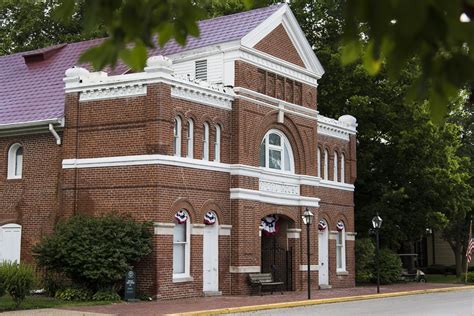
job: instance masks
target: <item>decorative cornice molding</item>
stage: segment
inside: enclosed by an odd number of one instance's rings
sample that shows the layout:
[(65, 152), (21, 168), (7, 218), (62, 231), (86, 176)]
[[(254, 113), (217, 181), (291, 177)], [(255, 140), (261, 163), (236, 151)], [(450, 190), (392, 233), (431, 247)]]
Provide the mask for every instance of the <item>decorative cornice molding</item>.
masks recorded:
[(176, 98), (207, 105), (216, 107), (228, 110), (232, 110), (232, 102), (233, 98), (220, 96), (214, 93), (209, 93), (197, 90), (198, 89), (190, 89), (179, 85), (177, 86), (173, 86), (171, 90), (171, 96)]
[(91, 90), (86, 90), (80, 93), (79, 101), (90, 101), (121, 98), (129, 97), (142, 96), (147, 94), (147, 87), (141, 83), (136, 85), (127, 85), (112, 87), (103, 88), (99, 88)]
[(337, 138), (349, 141), (350, 135), (354, 135), (357, 133), (356, 126), (347, 124), (343, 121), (341, 119), (337, 120), (323, 116), (319, 114), (317, 116), (318, 124), (317, 126), (318, 130), (318, 134), (326, 135), (328, 136)]
[(279, 205), (298, 206), (319, 207), (319, 198), (303, 196), (299, 196), (285, 195), (272, 193), (240, 188), (230, 188), (230, 199), (236, 199), (256, 201), (264, 203)]

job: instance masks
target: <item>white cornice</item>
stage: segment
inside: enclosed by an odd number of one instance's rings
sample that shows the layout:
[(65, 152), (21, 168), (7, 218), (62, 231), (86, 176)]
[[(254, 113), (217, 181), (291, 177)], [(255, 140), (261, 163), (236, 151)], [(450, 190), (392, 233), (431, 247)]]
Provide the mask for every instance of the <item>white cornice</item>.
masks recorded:
[(220, 108), (231, 109), (231, 103), (234, 98), (234, 94), (231, 88), (209, 84), (206, 82), (175, 76), (161, 71), (149, 72), (145, 72), (113, 76), (92, 73), (83, 77), (65, 78), (66, 86), (65, 93), (80, 92), (80, 101), (86, 101), (107, 99), (123, 97), (130, 97), (146, 94), (146, 88), (147, 84), (163, 83), (171, 85), (173, 91), (172, 95), (175, 97)]
[(277, 205), (298, 206), (319, 207), (319, 198), (303, 196), (286, 195), (261, 191), (239, 188), (230, 188), (230, 199), (237, 199), (248, 200)]
[(357, 133), (356, 126), (349, 125), (342, 121), (326, 117), (318, 114), (317, 116), (318, 124), (318, 134), (320, 134), (345, 140), (349, 142), (350, 135), (354, 135)]
[(286, 172), (279, 172), (264, 168), (239, 164), (228, 164), (217, 162), (189, 158), (164, 155), (135, 155), (133, 156), (122, 156), (94, 158), (70, 159), (64, 159), (62, 163), (63, 169), (90, 168), (118, 167), (125, 166), (148, 165), (165, 165), (228, 173), (233, 175), (253, 177), (263, 181), (278, 183), (284, 183), (290, 185), (305, 185), (317, 187), (325, 187), (335, 189), (350, 191), (354, 191), (354, 185), (332, 181), (322, 180), (318, 177), (308, 175), (294, 174)]

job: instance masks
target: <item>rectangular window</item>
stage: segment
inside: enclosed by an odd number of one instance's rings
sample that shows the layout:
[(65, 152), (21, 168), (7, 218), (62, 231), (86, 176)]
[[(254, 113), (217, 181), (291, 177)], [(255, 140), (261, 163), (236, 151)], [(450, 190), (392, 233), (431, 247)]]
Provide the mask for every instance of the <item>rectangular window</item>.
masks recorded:
[(276, 169), (281, 170), (281, 151), (269, 149), (269, 167), (273, 169)]
[(187, 237), (187, 233), (186, 229), (187, 223), (182, 224), (176, 224), (173, 233), (173, 274), (184, 274), (186, 271), (186, 253)]
[(195, 62), (195, 79), (207, 81), (207, 60), (199, 60)]
[(345, 233), (344, 231), (340, 231), (337, 235), (336, 244), (336, 263), (337, 271), (346, 271), (346, 264), (345, 259), (346, 261), (345, 254)]

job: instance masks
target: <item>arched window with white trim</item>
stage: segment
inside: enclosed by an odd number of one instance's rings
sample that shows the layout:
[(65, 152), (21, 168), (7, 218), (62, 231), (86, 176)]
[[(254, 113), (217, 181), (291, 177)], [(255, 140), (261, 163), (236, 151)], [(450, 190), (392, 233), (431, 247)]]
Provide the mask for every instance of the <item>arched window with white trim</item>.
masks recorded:
[(186, 156), (189, 158), (193, 158), (194, 142), (194, 122), (192, 119), (188, 119), (187, 126), (187, 151)]
[(177, 156), (181, 156), (181, 130), (182, 124), (181, 119), (178, 115), (175, 119), (174, 124), (174, 133), (173, 137), (174, 137), (173, 143), (174, 155)]
[(221, 128), (219, 124), (216, 124), (215, 129), (216, 127), (215, 141), (214, 146), (215, 144), (215, 150), (214, 161), (219, 162), (220, 162), (220, 157), (221, 149), (220, 151), (221, 143)]
[(333, 167), (333, 181), (338, 181), (338, 155), (336, 151), (334, 152)]
[(346, 241), (346, 234), (344, 222), (340, 221), (337, 224), (337, 231), (338, 231), (336, 239), (336, 267), (337, 272), (345, 272), (346, 270), (346, 245), (345, 247)]
[(267, 132), (261, 143), (260, 148), (260, 164), (259, 162), (260, 167), (263, 167), (275, 170), (290, 172), (294, 172), (294, 161), (293, 154), (290, 143), (285, 135), (280, 131), (274, 129)]
[(321, 150), (318, 146), (317, 151), (317, 176), (320, 177), (321, 177)]
[(203, 150), (202, 159), (205, 160), (209, 160), (209, 125), (206, 121), (203, 125)]
[(22, 177), (23, 161), (23, 148), (20, 144), (16, 143), (11, 146), (8, 152), (8, 171), (7, 178), (10, 179), (21, 179)]
[(324, 152), (324, 179), (327, 180), (328, 180), (329, 172), (329, 154), (327, 149), (325, 149)]
[(182, 209), (176, 213), (175, 218), (175, 225), (173, 229), (173, 278), (174, 280), (182, 278), (190, 277), (190, 220), (187, 210)]
[(345, 183), (345, 157), (344, 153), (341, 153), (341, 175), (340, 179), (342, 183)]

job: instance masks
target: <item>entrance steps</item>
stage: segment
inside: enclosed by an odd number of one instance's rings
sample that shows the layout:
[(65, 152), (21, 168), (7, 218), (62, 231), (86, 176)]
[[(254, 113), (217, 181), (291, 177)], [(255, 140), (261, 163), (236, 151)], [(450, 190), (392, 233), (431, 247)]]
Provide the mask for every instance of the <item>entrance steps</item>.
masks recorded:
[(331, 289), (333, 287), (330, 285), (324, 284), (320, 284), (322, 285), (319, 285), (319, 289), (323, 290), (327, 289)]
[(204, 296), (207, 297), (221, 296), (222, 294), (222, 292), (220, 291), (204, 291)]

